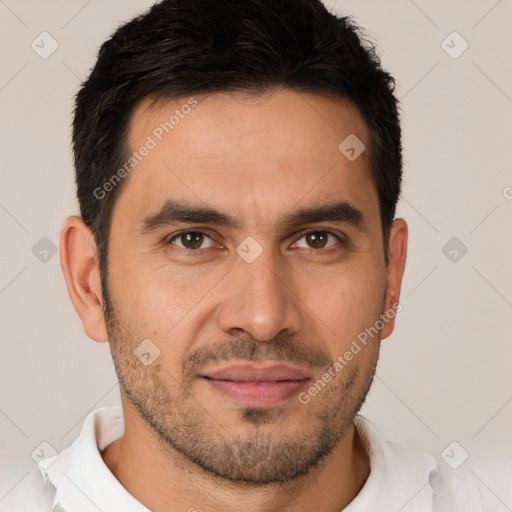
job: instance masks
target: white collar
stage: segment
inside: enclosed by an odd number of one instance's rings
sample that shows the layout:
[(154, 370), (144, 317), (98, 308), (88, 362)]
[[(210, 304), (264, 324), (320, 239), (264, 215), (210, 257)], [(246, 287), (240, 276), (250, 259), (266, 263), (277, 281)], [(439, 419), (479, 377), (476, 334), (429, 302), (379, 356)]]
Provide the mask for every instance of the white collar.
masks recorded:
[[(151, 512), (127, 491), (114, 476), (105, 464), (101, 456), (101, 451), (124, 434), (123, 412), (120, 406), (97, 409), (85, 418), (80, 434), (73, 444), (52, 458), (41, 462), (40, 471), (57, 488), (53, 506), (58, 505), (68, 512), (110, 512), (114, 511), (133, 512)], [(391, 443), (385, 442), (373, 424), (358, 414), (354, 421), (370, 460), (371, 471), (367, 480), (360, 492), (342, 512), (361, 512), (371, 510), (393, 510), (421, 512), (431, 512), (433, 508), (433, 490), (430, 484), (431, 473), (437, 469), (437, 462), (435, 458), (426, 454), (407, 451)]]
[(84, 421), (80, 434), (73, 444), (55, 456), (55, 460), (46, 470), (41, 469), (56, 489), (56, 493), (53, 506), (58, 505), (68, 512), (108, 512), (112, 511), (135, 512), (150, 512), (127, 491), (108, 469), (101, 456), (101, 450), (124, 434), (124, 422), (122, 408), (117, 406), (97, 409), (89, 414)]
[(372, 510), (409, 512), (432, 512), (433, 506), (434, 491), (430, 484), (430, 480), (438, 469), (437, 459), (430, 455), (406, 450), (393, 443), (384, 441), (376, 427), (367, 419), (357, 414), (354, 421), (355, 426), (363, 441), (364, 447), (370, 460), (370, 474), (362, 489), (350, 504), (342, 512), (366, 512)]

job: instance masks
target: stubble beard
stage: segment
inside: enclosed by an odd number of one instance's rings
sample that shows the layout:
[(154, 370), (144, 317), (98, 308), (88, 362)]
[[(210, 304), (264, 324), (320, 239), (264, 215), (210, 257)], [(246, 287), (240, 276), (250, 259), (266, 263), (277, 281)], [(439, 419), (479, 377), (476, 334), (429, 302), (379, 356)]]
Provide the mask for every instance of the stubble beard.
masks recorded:
[[(233, 411), (241, 428), (231, 432), (221, 424), (225, 410), (213, 415), (193, 396), (194, 379), (186, 379), (187, 367), (185, 363), (181, 380), (174, 376), (156, 360), (152, 365), (144, 366), (134, 355), (133, 351), (140, 341), (128, 328), (119, 324), (116, 314), (110, 303), (107, 327), (113, 360), (122, 390), (139, 415), (156, 436), (162, 450), (171, 460), (176, 459), (176, 452), (212, 477), (245, 484), (262, 485), (290, 481), (306, 474), (332, 452), (350, 426), (365, 400), (372, 383), (378, 358), (378, 349), (370, 362), (361, 365), (353, 364), (339, 375), (308, 404), (298, 404), (262, 408), (246, 407)], [(333, 363), (326, 354), (315, 352), (310, 348), (299, 351), (295, 343), (286, 338), (279, 338), (273, 343), (261, 344), (255, 340), (244, 338), (220, 345), (221, 358), (241, 357), (252, 361), (270, 359), (291, 360), (298, 360), (286, 356), (293, 354), (303, 360), (314, 361), (317, 367), (315, 371), (319, 378)], [(309, 407), (303, 421), (288, 428), (288, 423), (295, 407)], [(214, 359), (209, 349), (195, 359), (196, 363)], [(308, 356), (304, 350), (313, 351)]]

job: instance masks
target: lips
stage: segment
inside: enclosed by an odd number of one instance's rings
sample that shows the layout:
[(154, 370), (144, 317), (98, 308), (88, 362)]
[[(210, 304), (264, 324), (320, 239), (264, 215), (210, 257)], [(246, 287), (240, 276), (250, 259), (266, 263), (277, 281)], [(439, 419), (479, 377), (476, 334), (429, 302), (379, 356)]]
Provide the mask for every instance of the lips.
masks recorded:
[(269, 363), (232, 363), (223, 367), (205, 372), (202, 377), (213, 389), (241, 404), (254, 407), (263, 407), (271, 405), (275, 405), (288, 399), (299, 391), (311, 377), (302, 369), (283, 364)]
[(242, 363), (237, 364), (231, 364), (227, 366), (207, 372), (202, 376), (218, 380), (226, 380), (242, 382), (249, 382), (253, 381), (262, 382), (285, 381), (290, 380), (303, 380), (309, 378), (308, 374), (301, 369), (282, 364)]

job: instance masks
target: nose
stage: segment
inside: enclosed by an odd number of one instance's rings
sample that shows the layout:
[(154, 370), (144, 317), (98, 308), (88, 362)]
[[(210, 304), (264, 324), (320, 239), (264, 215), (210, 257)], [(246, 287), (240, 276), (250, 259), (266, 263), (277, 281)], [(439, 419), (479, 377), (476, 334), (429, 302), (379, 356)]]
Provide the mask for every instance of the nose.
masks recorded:
[(248, 263), (240, 257), (224, 282), (224, 291), (222, 303), (219, 309), (218, 321), (220, 329), (230, 335), (236, 335), (243, 331), (250, 333), (255, 339), (263, 342), (272, 340), (277, 334), (290, 336), (300, 331), (302, 327), (303, 317), (301, 313), (301, 300), (297, 295), (293, 280), (290, 275), (269, 251), (264, 251), (254, 262)]

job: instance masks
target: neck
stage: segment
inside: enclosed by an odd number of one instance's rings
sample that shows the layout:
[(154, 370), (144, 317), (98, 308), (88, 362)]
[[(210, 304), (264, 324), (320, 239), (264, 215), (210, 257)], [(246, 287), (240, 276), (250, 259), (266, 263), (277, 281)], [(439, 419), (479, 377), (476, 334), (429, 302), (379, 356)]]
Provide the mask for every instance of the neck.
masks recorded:
[(306, 474), (289, 482), (260, 485), (233, 482), (211, 475), (160, 441), (131, 408), (129, 404), (124, 404), (125, 424), (124, 435), (101, 452), (104, 462), (117, 479), (136, 499), (153, 512), (176, 510), (219, 512), (239, 511), (242, 503), (244, 509), (256, 512), (285, 512), (311, 510), (330, 512), (342, 510), (350, 503), (362, 488), (370, 472), (369, 461), (355, 427), (351, 424), (332, 452)]

